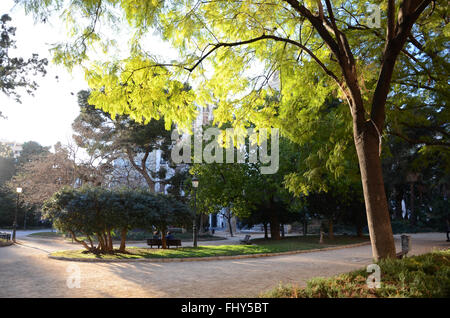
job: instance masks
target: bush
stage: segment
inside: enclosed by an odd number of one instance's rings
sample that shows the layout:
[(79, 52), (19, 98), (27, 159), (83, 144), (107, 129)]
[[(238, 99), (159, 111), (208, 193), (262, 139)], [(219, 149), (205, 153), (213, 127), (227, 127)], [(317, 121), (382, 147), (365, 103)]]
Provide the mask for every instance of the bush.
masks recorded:
[[(128, 231), (133, 228), (140, 228), (150, 230), (155, 227), (165, 234), (169, 225), (182, 225), (186, 222), (190, 222), (193, 216), (187, 206), (179, 202), (170, 196), (151, 193), (147, 191), (137, 191), (129, 189), (105, 189), (97, 187), (84, 187), (75, 189), (66, 187), (54, 194), (50, 199), (45, 202), (43, 210), (45, 218), (53, 220), (56, 227), (60, 231), (69, 233), (75, 241), (83, 245), (88, 251), (93, 252), (113, 253), (113, 237), (121, 236), (120, 252), (124, 252)], [(94, 246), (93, 240), (95, 236), (99, 246)], [(82, 240), (77, 238), (77, 234), (87, 238)], [(165, 247), (165, 236), (163, 236), (163, 247)]]
[(329, 278), (315, 278), (308, 281), (306, 288), (300, 288), (293, 286), (281, 286), (267, 293), (262, 295), (263, 297), (282, 298), (312, 298), (371, 297), (425, 297), (430, 298), (435, 297), (442, 298), (446, 298), (450, 297), (450, 249), (443, 251), (438, 251), (418, 256), (410, 257), (402, 259), (391, 259), (383, 260), (378, 263), (381, 269), (381, 288), (377, 289), (369, 289), (366, 282), (368, 274), (365, 269), (359, 270)]

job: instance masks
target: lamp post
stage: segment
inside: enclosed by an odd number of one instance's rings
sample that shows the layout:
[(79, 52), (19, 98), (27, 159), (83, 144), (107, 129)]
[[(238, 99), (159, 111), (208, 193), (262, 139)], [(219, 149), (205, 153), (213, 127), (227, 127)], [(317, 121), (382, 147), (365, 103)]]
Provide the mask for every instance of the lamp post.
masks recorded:
[(199, 182), (197, 178), (197, 177), (194, 176), (192, 180), (192, 185), (194, 189), (194, 212), (193, 231), (193, 247), (196, 248), (197, 246), (197, 220), (196, 201), (196, 192)]
[(18, 209), (19, 201), (19, 195), (22, 191), (22, 188), (18, 187), (16, 189), (17, 194), (16, 207), (15, 213), (13, 226), (13, 230), (12, 241), (15, 242), (16, 242), (16, 238), (17, 220)]

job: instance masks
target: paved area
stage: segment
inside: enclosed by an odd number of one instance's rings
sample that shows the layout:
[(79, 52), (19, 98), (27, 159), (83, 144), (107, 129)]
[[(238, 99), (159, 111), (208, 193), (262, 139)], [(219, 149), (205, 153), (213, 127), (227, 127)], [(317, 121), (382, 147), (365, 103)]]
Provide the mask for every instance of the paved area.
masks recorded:
[[(253, 297), (282, 283), (304, 286), (308, 279), (319, 276), (330, 276), (364, 267), (371, 263), (371, 245), (330, 251), (315, 252), (302, 254), (251, 259), (170, 263), (89, 263), (60, 261), (47, 258), (47, 254), (55, 250), (80, 249), (79, 245), (62, 240), (29, 238), (25, 236), (31, 232), (19, 231), (17, 235), (20, 244), (8, 247), (0, 248), (0, 297), (184, 297)], [(412, 254), (422, 254), (437, 248), (450, 248), (450, 243), (446, 242), (444, 233), (427, 233), (425, 234), (412, 234)], [(69, 288), (67, 282), (77, 273), (73, 270), (79, 270), (80, 284), (79, 288)], [(237, 241), (245, 235), (241, 234), (226, 241), (201, 242), (201, 244), (229, 244)], [(400, 237), (395, 235), (398, 250), (400, 250)]]

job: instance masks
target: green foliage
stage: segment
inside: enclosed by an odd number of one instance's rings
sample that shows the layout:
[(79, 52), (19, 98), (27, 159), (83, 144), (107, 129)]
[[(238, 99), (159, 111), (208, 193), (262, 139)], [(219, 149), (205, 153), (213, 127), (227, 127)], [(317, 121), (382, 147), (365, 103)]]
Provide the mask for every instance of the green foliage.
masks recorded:
[[(154, 227), (162, 231), (166, 231), (169, 225), (184, 225), (193, 218), (191, 212), (187, 207), (170, 196), (155, 194), (145, 191), (136, 191), (128, 189), (105, 189), (97, 187), (84, 187), (76, 189), (66, 187), (52, 195), (54, 196), (45, 202), (43, 209), (45, 219), (51, 219), (56, 227), (61, 231), (70, 233), (75, 240), (84, 245), (88, 251), (100, 251), (106, 253), (113, 253), (112, 239), (114, 231), (119, 231), (124, 242), (128, 230), (134, 228), (146, 229), (150, 230)], [(99, 243), (99, 247), (94, 247), (91, 236), (96, 236)], [(87, 237), (87, 241), (81, 241), (76, 238), (78, 233)], [(120, 249), (124, 252), (124, 244)]]
[(2, 186), (13, 177), (16, 172), (16, 163), (13, 157), (4, 157), (0, 156), (0, 186)]
[(18, 158), (17, 162), (19, 165), (24, 164), (31, 161), (34, 157), (41, 155), (49, 154), (49, 148), (51, 147), (45, 147), (34, 141), (29, 141), (22, 144), (22, 152), (21, 150), (20, 155)]
[[(63, 12), (73, 38), (55, 48), (55, 60), (70, 67), (89, 60), (89, 50), (110, 45), (110, 37), (101, 37), (98, 25), (109, 21), (112, 26), (121, 13), (135, 32), (129, 44), (129, 57), (102, 63), (94, 62), (85, 71), (92, 91), (91, 102), (114, 116), (125, 114), (140, 123), (164, 117), (167, 129), (174, 122), (181, 128), (188, 129), (196, 115), (193, 100), (201, 106), (214, 105), (214, 125), (221, 127), (228, 125), (238, 128), (253, 127), (257, 128), (280, 127), (281, 134), (303, 147), (299, 167), (285, 176), (285, 184), (291, 192), (301, 196), (311, 192), (325, 192), (333, 186), (354, 189), (358, 171), (352, 136), (365, 142), (378, 133), (381, 138), (387, 122), (387, 132), (419, 146), (421, 155), (442, 156), (447, 164), (449, 147), (448, 102), (448, 9), (441, 3), (429, 1), (409, 3), (404, 1), (335, 1), (328, 6), (321, 1), (200, 1), (175, 1), (95, 0), (75, 1), (47, 0), (43, 4), (33, 0), (21, 0), (27, 9), (40, 17), (48, 15), (50, 7)], [(146, 45), (146, 36), (155, 30), (180, 52), (178, 61), (168, 61), (158, 57)], [(368, 4), (377, 4), (381, 13), (380, 27), (370, 27), (367, 18)], [(380, 187), (365, 195), (370, 214), (381, 207), (367, 197), (384, 196), (384, 189)], [(182, 90), (187, 77), (194, 84), (195, 92)], [(361, 163), (369, 157), (369, 150), (363, 147), (359, 153)], [(378, 172), (372, 180), (363, 178), (362, 183), (379, 182), (383, 178)], [(240, 196), (231, 190), (226, 196), (238, 201)], [(270, 85), (275, 73), (279, 79), (279, 85)], [(374, 217), (375, 222), (385, 223), (390, 220)], [(371, 159), (376, 165), (379, 159), (371, 154)], [(389, 230), (378, 237), (390, 237)], [(390, 239), (391, 253), (394, 248)]]
[(16, 207), (16, 203), (14, 193), (5, 187), (1, 186), (0, 187), (0, 225), (3, 226), (12, 226), (14, 218), (14, 212)]
[(296, 165), (292, 172), (286, 175), (284, 180), (287, 188), (297, 196), (306, 195), (311, 192), (321, 192), (334, 191), (344, 188), (351, 188), (356, 189), (360, 188), (360, 176), (355, 148), (351, 136), (351, 121), (346, 106), (335, 99), (327, 98), (323, 104), (316, 107), (314, 118), (311, 114), (303, 118), (294, 114), (305, 112), (301, 104), (288, 110), (283, 120), (288, 121), (285, 130), (289, 139), (294, 140), (298, 145)]
[(262, 296), (266, 297), (283, 298), (288, 297), (311, 298), (346, 298), (350, 297), (363, 298), (370, 298), (377, 297), (381, 298), (394, 297), (408, 297), (415, 298), (422, 297), (429, 298), (433, 297), (442, 298), (448, 298), (450, 295), (450, 250), (444, 250), (406, 258), (400, 260), (392, 259), (383, 260), (378, 263), (381, 269), (381, 288), (377, 289), (369, 289), (366, 282), (369, 273), (364, 270), (355, 271), (330, 278), (316, 278), (309, 280), (305, 288), (299, 288), (291, 286), (282, 286)]
[[(324, 73), (324, 67), (341, 79), (342, 72), (330, 49), (308, 20), (297, 16), (298, 12), (286, 2), (261, 1), (256, 4), (252, 1), (170, 2), (123, 0), (99, 0), (71, 1), (49, 0), (42, 2), (31, 0), (20, 0), (27, 10), (41, 19), (49, 18), (51, 9), (58, 9), (67, 23), (70, 40), (55, 47), (55, 61), (64, 64), (70, 68), (88, 59), (90, 50), (98, 47), (106, 49), (119, 45), (112, 32), (102, 32), (100, 25), (114, 26), (120, 18), (125, 18), (134, 34), (129, 43), (129, 57), (102, 63), (93, 63), (86, 73), (93, 91), (92, 103), (113, 114), (128, 114), (137, 121), (159, 119), (162, 113), (170, 126), (173, 121), (185, 128), (194, 117), (193, 93), (183, 91), (180, 80), (187, 72), (192, 79), (200, 84), (195, 95), (200, 104), (216, 104), (215, 121), (218, 125), (229, 123), (238, 128), (253, 123), (257, 128), (275, 125), (288, 130), (294, 120), (306, 127), (320, 122), (323, 114), (320, 108), (330, 95), (345, 100), (335, 80)], [(391, 105), (387, 116), (394, 127), (398, 115), (406, 114), (408, 121), (426, 121), (427, 113), (410, 115), (416, 101), (428, 103), (433, 101), (413, 92), (414, 84), (424, 90), (427, 85), (445, 97), (446, 77), (441, 75), (448, 74), (448, 65), (444, 55), (448, 31), (444, 19), (445, 7), (437, 5), (425, 13), (427, 24), (421, 20), (412, 31), (413, 40), (405, 49), (405, 53), (400, 56), (394, 79), (394, 93), (389, 98)], [(356, 65), (365, 104), (369, 104), (376, 85), (380, 59), (386, 39), (383, 30), (387, 24), (387, 4), (376, 1), (382, 12), (380, 29), (366, 27), (367, 2), (358, 1), (334, 2), (334, 12), (337, 26), (345, 35), (356, 58)], [(166, 61), (147, 51), (146, 36), (156, 30), (179, 51), (180, 61)], [(276, 72), (282, 81), (278, 92), (266, 83)], [(319, 13), (317, 2), (308, 1), (300, 3), (314, 15)], [(281, 95), (277, 103), (268, 103), (266, 96)], [(428, 111), (439, 117), (445, 114), (429, 105)], [(306, 46), (307, 50), (296, 44), (297, 39)], [(338, 144), (335, 152), (340, 152), (344, 149)], [(446, 123), (440, 118), (437, 123)]]
[[(45, 69), (48, 63), (46, 59), (39, 59), (38, 54), (33, 54), (31, 58), (25, 59), (22, 57), (11, 57), (9, 50), (16, 48), (14, 39), (16, 28), (9, 25), (9, 22), (13, 19), (7, 14), (3, 14), (0, 19), (0, 29), (1, 33), (0, 44), (0, 89), (6, 96), (13, 96), (16, 101), (20, 103), (21, 97), (18, 91), (19, 89), (23, 89), (30, 95), (38, 86), (37, 82), (31, 80), (28, 76), (30, 73), (34, 75), (40, 73), (44, 76), (46, 72)], [(0, 118), (3, 116), (0, 110)]]
[[(292, 197), (283, 185), (283, 178), (285, 174), (289, 173), (298, 157), (298, 153), (290, 149), (295, 149), (295, 145), (285, 138), (280, 138), (280, 148), (284, 156), (280, 156), (279, 169), (275, 174), (261, 174), (261, 163), (246, 163), (236, 164), (222, 163), (194, 164), (190, 173), (197, 176), (199, 183), (197, 191), (197, 210), (203, 213), (216, 213), (225, 207), (231, 208), (232, 214), (244, 220), (245, 224), (270, 223), (272, 228), (277, 229), (280, 223), (288, 223), (297, 218), (299, 211), (290, 209)], [(271, 233), (279, 239), (279, 231), (275, 230)], [(248, 157), (249, 149), (244, 154)], [(249, 146), (248, 138), (245, 144)]]
[[(72, 122), (72, 127), (75, 132), (74, 139), (77, 145), (85, 149), (90, 156), (103, 159), (103, 165), (111, 177), (111, 184), (139, 188), (146, 184), (152, 192), (158, 180), (170, 184), (179, 177), (178, 173), (170, 177), (166, 170), (161, 168), (157, 172), (152, 169), (155, 162), (151, 162), (151, 153), (157, 150), (161, 150), (161, 158), (168, 162), (170, 153), (169, 148), (172, 143), (171, 132), (167, 130), (163, 119), (153, 119), (146, 123), (139, 123), (133, 120), (127, 115), (113, 116), (100, 108), (89, 103), (91, 92), (81, 90), (78, 94), (78, 101), (80, 108), (80, 115)], [(121, 160), (130, 165), (130, 172), (126, 172), (123, 166), (114, 171), (113, 160)], [(175, 184), (174, 188), (178, 188)]]

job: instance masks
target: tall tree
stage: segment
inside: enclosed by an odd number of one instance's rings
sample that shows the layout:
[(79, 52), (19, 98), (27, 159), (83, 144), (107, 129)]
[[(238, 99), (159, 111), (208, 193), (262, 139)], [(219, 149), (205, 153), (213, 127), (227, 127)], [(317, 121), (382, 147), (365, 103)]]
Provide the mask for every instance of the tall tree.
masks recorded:
[[(278, 172), (274, 174), (261, 174), (261, 163), (244, 163), (240, 164), (214, 163), (194, 164), (190, 172), (199, 178), (199, 186), (197, 192), (197, 210), (203, 213), (216, 213), (225, 206), (228, 212), (242, 219), (251, 219), (255, 222), (260, 219), (262, 223), (270, 224), (271, 239), (280, 240), (280, 224), (288, 223), (298, 211), (289, 210), (289, 203), (293, 199), (283, 184), (284, 177), (295, 167), (295, 157), (299, 155), (293, 150), (296, 146), (284, 137), (280, 142), (280, 148), (284, 155), (280, 159)], [(249, 141), (247, 137), (245, 156), (249, 155)], [(230, 215), (225, 215), (230, 226)], [(255, 218), (254, 214), (259, 214)]]
[[(37, 82), (29, 78), (30, 73), (34, 75), (40, 74), (45, 75), (46, 73), (45, 68), (48, 63), (46, 59), (39, 59), (38, 54), (33, 54), (31, 58), (25, 59), (22, 57), (14, 57), (10, 55), (10, 50), (16, 48), (14, 39), (16, 28), (9, 25), (9, 22), (13, 19), (7, 14), (3, 14), (0, 19), (0, 30), (1, 34), (0, 41), (0, 90), (8, 96), (12, 96), (19, 103), (21, 99), (21, 96), (17, 90), (24, 89), (28, 94), (32, 94), (33, 92), (38, 86)], [(3, 117), (1, 109), (0, 111), (0, 118)]]
[(77, 159), (73, 149), (69, 146), (64, 146), (57, 142), (54, 148), (54, 153), (50, 152), (44, 152), (32, 157), (18, 169), (17, 173), (9, 183), (10, 187), (14, 188), (19, 185), (26, 194), (22, 197), (27, 203), (31, 205), (35, 204), (40, 206), (47, 199), (64, 186), (70, 186), (81, 185), (85, 183), (96, 185), (100, 185), (104, 176), (102, 170), (97, 167), (81, 162)]
[(51, 147), (45, 147), (34, 141), (30, 141), (23, 143), (21, 152), (19, 158), (18, 156), (17, 163), (20, 165), (28, 162), (31, 161), (32, 157), (34, 157), (43, 154), (48, 154), (49, 152), (49, 148)]
[(163, 165), (159, 170), (156, 169), (157, 151), (160, 151), (162, 161), (168, 162), (169, 148), (171, 144), (170, 131), (165, 129), (164, 120), (152, 120), (148, 123), (142, 124), (136, 122), (126, 115), (121, 115), (114, 118), (106, 112), (93, 106), (88, 103), (89, 91), (79, 91), (78, 98), (80, 109), (80, 114), (74, 121), (72, 125), (75, 132), (74, 139), (78, 146), (82, 147), (92, 156), (98, 157), (100, 161), (109, 163), (114, 169), (114, 162), (118, 163), (111, 174), (112, 183), (122, 184), (126, 182), (129, 186), (141, 186), (146, 183), (149, 189), (154, 192), (155, 186), (158, 182), (163, 186), (168, 183), (170, 178)]
[(13, 156), (12, 151), (8, 146), (0, 143), (0, 186), (4, 185), (4, 184), (12, 178), (15, 173), (16, 169), (16, 165), (15, 160)]
[[(274, 125), (277, 106), (267, 105), (265, 96), (273, 91), (267, 83), (277, 69), (281, 78), (281, 91), (280, 110), (288, 109), (297, 104), (305, 105), (296, 115), (307, 120), (316, 120), (308, 114), (331, 93), (346, 103), (350, 111), (354, 142), (359, 164), (374, 258), (395, 257), (395, 249), (381, 168), (380, 145), (385, 124), (387, 99), (393, 97), (392, 80), (397, 61), (404, 56), (409, 59), (408, 81), (413, 83), (419, 74), (413, 70), (423, 70), (424, 60), (442, 58), (443, 53), (430, 47), (443, 48), (446, 25), (446, 8), (430, 0), (414, 0), (375, 2), (380, 8), (379, 26), (372, 27), (363, 18), (368, 2), (358, 0), (336, 1), (325, 0), (300, 2), (296, 0), (274, 1), (224, 1), (166, 2), (100, 0), (96, 1), (72, 1), (66, 13), (76, 24), (74, 31), (80, 35), (71, 45), (61, 45), (57, 47), (55, 59), (71, 67), (87, 58), (88, 43), (101, 42), (106, 47), (110, 39), (99, 34), (98, 24), (111, 18), (119, 7), (136, 32), (133, 38), (130, 57), (121, 61), (99, 64), (86, 72), (93, 92), (91, 96), (92, 103), (111, 113), (126, 113), (136, 120), (149, 120), (163, 114), (170, 125), (173, 120), (187, 128), (195, 110), (190, 104), (193, 96), (182, 91), (182, 84), (177, 80), (184, 72), (201, 82), (196, 99), (203, 104), (216, 102), (215, 119), (218, 124), (230, 122), (236, 127), (242, 127), (251, 121), (257, 128)], [(153, 26), (157, 26), (163, 37), (178, 48), (184, 60), (176, 62), (158, 61), (156, 57), (146, 52), (140, 42)], [(61, 1), (55, 0), (43, 3), (32, 0), (22, 0), (26, 8), (45, 15), (49, 6), (63, 8)], [(73, 19), (77, 10), (89, 17), (83, 26), (81, 19)], [(255, 75), (255, 65), (252, 61), (260, 61), (261, 73)], [(438, 86), (435, 80), (430, 79), (431, 86)], [(181, 104), (185, 111), (178, 111)], [(152, 100), (150, 108), (146, 100)], [(211, 74), (209, 65), (215, 70)]]

